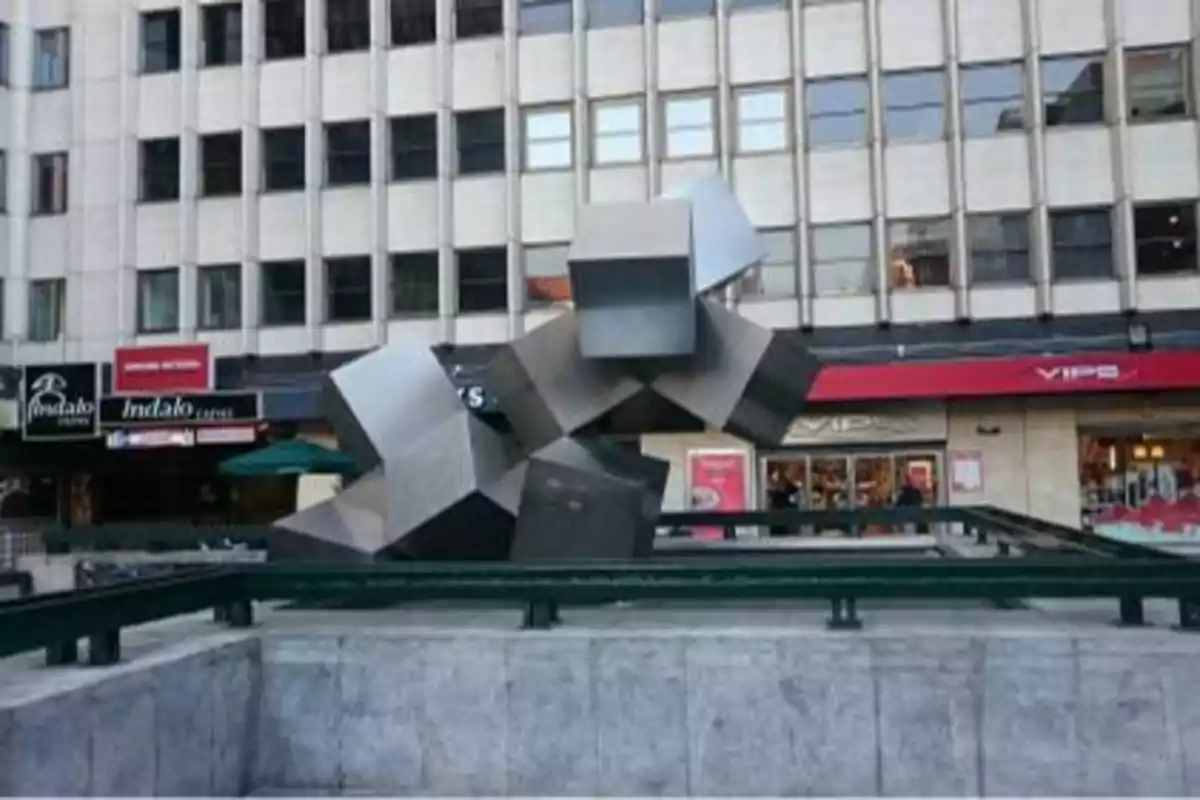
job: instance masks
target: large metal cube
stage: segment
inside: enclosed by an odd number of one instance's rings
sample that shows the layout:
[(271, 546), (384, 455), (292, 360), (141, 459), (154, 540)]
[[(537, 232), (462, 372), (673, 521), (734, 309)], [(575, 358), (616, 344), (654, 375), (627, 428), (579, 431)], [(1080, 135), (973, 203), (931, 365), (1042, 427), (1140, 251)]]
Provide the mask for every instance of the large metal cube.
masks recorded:
[(691, 355), (695, 346), (695, 319), (690, 204), (681, 200), (662, 200), (650, 203), (587, 206), (579, 211), (568, 260), (573, 299), (578, 317), (578, 351), (584, 358), (653, 358)]
[(686, 184), (666, 196), (685, 200), (689, 203), (691, 214), (691, 247), (695, 291), (700, 294), (714, 290), (735, 280), (749, 268), (762, 262), (766, 254), (764, 243), (729, 187), (721, 177), (715, 174)]

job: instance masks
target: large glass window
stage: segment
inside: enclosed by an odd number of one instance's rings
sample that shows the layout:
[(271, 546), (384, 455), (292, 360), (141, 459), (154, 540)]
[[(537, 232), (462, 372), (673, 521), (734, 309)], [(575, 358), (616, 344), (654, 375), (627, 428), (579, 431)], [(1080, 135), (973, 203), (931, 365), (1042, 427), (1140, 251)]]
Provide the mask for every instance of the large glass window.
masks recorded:
[(369, 183), (371, 168), (371, 137), (369, 120), (344, 122), (325, 124), (326, 165), (327, 184), (331, 186), (340, 186)]
[(178, 331), (179, 325), (179, 274), (176, 268), (138, 271), (137, 279), (137, 328), (139, 333), (157, 333)]
[(146, 202), (171, 201), (179, 199), (180, 190), (180, 143), (178, 138), (161, 138), (140, 141), (140, 192), (139, 199)]
[(33, 162), (31, 210), (34, 215), (50, 215), (63, 214), (67, 212), (69, 176), (67, 153), (49, 153), (33, 155)]
[(39, 29), (34, 33), (33, 74), (33, 89), (38, 90), (48, 90), (65, 88), (69, 85), (70, 65), (70, 32), (68, 28)]
[(1100, 54), (1042, 58), (1041, 65), (1043, 97), (1046, 126), (1056, 126), (1101, 123), (1105, 120), (1104, 105), (1104, 56)]
[(1011, 62), (1000, 64), (983, 64), (963, 67), (961, 73), (962, 113), (962, 124), (964, 135), (971, 137), (989, 136), (1006, 131), (1023, 129), (1025, 124), (1025, 71), (1022, 62)]
[(910, 140), (928, 140), (940, 138), (945, 134), (945, 73), (941, 70), (894, 73), (883, 74), (882, 88), (884, 112), (884, 135), (889, 141)]
[(369, 256), (352, 256), (327, 259), (325, 263), (327, 284), (326, 305), (326, 319), (330, 322), (353, 322), (370, 320), (372, 315), (372, 299), (371, 260)]
[(1183, 426), (1151, 421), (1142, 425), (1109, 429), (1099, 428), (1080, 432), (1079, 453), (1082, 522), (1107, 537), (1142, 543), (1173, 544), (1200, 528), (1200, 440)]
[(459, 39), (498, 35), (502, 32), (502, 4), (500, 0), (455, 0), (455, 36)]
[(49, 342), (56, 341), (63, 335), (67, 285), (64, 278), (36, 280), (30, 281), (28, 339), (33, 342)]
[(572, 124), (571, 109), (567, 107), (527, 109), (524, 113), (523, 123), (524, 129), (524, 168), (531, 171), (569, 168), (573, 162)]
[(240, 1), (201, 6), (202, 14), (203, 41), (202, 46), (203, 66), (209, 67), (240, 64), (242, 60), (242, 10)]
[(261, 264), (261, 310), (263, 326), (296, 326), (306, 324), (306, 264), (303, 260), (265, 262)]
[(948, 217), (916, 220), (892, 221), (888, 222), (889, 272), (892, 288), (898, 290), (932, 287), (946, 287), (951, 285), (951, 247), (952, 225)]
[(594, 29), (621, 26), (636, 26), (642, 24), (644, 15), (644, 5), (642, 0), (585, 0), (587, 28)]
[(667, 96), (663, 100), (664, 157), (670, 159), (711, 156), (716, 154), (715, 101), (711, 95), (687, 94), (689, 95)]
[(505, 168), (505, 148), (504, 111), (500, 109), (458, 112), (455, 117), (456, 123), (459, 174), (465, 175), (503, 172)]
[(1195, 274), (1198, 268), (1197, 257), (1197, 230), (1196, 207), (1194, 201), (1175, 203), (1162, 203), (1138, 205), (1134, 209), (1134, 220), (1137, 260), (1137, 274), (1144, 275)]
[(519, 14), (519, 29), (522, 34), (537, 34), (570, 31), (572, 26), (572, 3), (568, 0), (519, 0), (518, 10)]
[(391, 167), (393, 180), (416, 180), (437, 178), (437, 122), (435, 114), (393, 118), (390, 122)]
[(399, 253), (391, 254), (391, 312), (393, 316), (437, 315), (439, 308), (439, 258), (437, 252)]
[[(767, 455), (762, 461), (763, 507), (773, 510), (837, 510), (871, 508), (892, 508), (898, 505), (939, 506), (942, 492), (941, 453), (914, 451), (893, 453), (866, 452), (807, 454), (786, 452)], [(867, 535), (891, 535), (899, 532), (893, 526), (866, 526), (860, 533)], [(794, 534), (800, 532), (783, 527), (770, 530), (771, 535)]]
[(756, 87), (738, 90), (735, 96), (737, 147), (738, 153), (757, 153), (787, 150), (789, 142), (788, 110), (789, 106), (787, 91), (784, 87)]
[(298, 58), (304, 56), (306, 44), (305, 0), (263, 0), (262, 10), (264, 43), (266, 60)]
[(1109, 209), (1054, 210), (1050, 213), (1052, 248), (1053, 275), (1055, 280), (1112, 278), (1115, 274), (1112, 238), (1111, 213)]
[(10, 29), (7, 23), (0, 22), (0, 86), (8, 86), (10, 82), (11, 56), (11, 38)]
[(596, 165), (639, 163), (644, 157), (642, 125), (643, 117), (643, 108), (639, 100), (595, 102), (592, 109), (594, 142), (593, 158)]
[(430, 43), (436, 41), (436, 0), (390, 0), (391, 42), (393, 46), (403, 46)]
[(368, 49), (370, 42), (370, 13), (368, 0), (327, 0), (325, 5), (326, 13), (326, 46), (329, 53), (351, 52)]
[(1191, 112), (1191, 72), (1189, 50), (1185, 45), (1162, 49), (1125, 51), (1127, 107), (1129, 117), (1132, 122), (1141, 122), (1188, 117)]
[(819, 296), (851, 294), (868, 294), (874, 291), (876, 284), (876, 273), (872, 229), (870, 222), (838, 225), (817, 226), (811, 229), (811, 259), (815, 294)]
[(232, 132), (205, 134), (200, 139), (201, 180), (200, 195), (209, 197), (239, 194), (242, 188), (242, 147), (240, 130)]
[(262, 149), (263, 187), (264, 191), (286, 191), (303, 189), (306, 181), (305, 160), (305, 130), (303, 126), (266, 129), (262, 130)]
[(200, 267), (197, 271), (198, 300), (197, 313), (198, 328), (206, 329), (235, 329), (241, 326), (241, 264), (224, 264)]
[(459, 312), (463, 313), (480, 312), (504, 312), (507, 308), (507, 250), (501, 247), (459, 251), (457, 255)]
[(869, 87), (866, 77), (851, 77), (812, 81), (808, 84), (806, 99), (807, 125), (807, 138), (810, 148), (832, 145), (863, 144), (869, 139)]
[(967, 220), (967, 227), (970, 273), (971, 283), (982, 284), (1029, 281), (1031, 277), (1029, 251), (1030, 220), (1027, 213), (971, 215)]
[(141, 15), (142, 50), (141, 57), (141, 68), (143, 73), (150, 74), (178, 71), (180, 63), (180, 10), (176, 8), (147, 12)]
[(797, 269), (796, 238), (794, 228), (781, 229), (760, 231), (759, 236), (766, 249), (766, 255), (761, 264), (749, 271), (742, 279), (741, 290), (743, 296), (784, 297), (796, 295), (798, 273)]
[(525, 290), (527, 307), (534, 308), (557, 305), (566, 305), (570, 303), (571, 295), (567, 258), (569, 246), (565, 244), (549, 244), (547, 245), (532, 245), (524, 247)]

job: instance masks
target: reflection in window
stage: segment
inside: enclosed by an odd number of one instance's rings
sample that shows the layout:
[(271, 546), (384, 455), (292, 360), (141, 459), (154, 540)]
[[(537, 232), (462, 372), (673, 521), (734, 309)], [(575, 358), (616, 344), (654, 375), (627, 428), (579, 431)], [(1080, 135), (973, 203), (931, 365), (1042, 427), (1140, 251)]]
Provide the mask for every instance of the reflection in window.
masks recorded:
[(536, 34), (571, 31), (572, 26), (572, 4), (570, 0), (520, 0), (518, 7), (519, 15), (519, 31), (523, 34)]
[(1028, 281), (1030, 277), (1029, 244), (1029, 216), (1024, 213), (1010, 214), (984, 214), (967, 217), (967, 229), (971, 282), (981, 284)]
[(612, 27), (641, 25), (643, 21), (644, 7), (642, 0), (586, 0), (586, 14), (587, 28), (592, 29)]
[(70, 33), (68, 28), (36, 30), (34, 35), (33, 72), (33, 89), (44, 90), (65, 88), (69, 81), (69, 67)]
[(225, 265), (200, 267), (197, 272), (198, 293), (197, 324), (201, 329), (231, 329), (239, 327), (241, 323), (241, 264), (229, 264)]
[(69, 174), (67, 153), (50, 153), (33, 155), (31, 191), (31, 213), (39, 215), (49, 215), (66, 213), (68, 202), (68, 188)]
[(794, 228), (785, 229), (760, 231), (759, 236), (767, 252), (761, 264), (748, 272), (743, 278), (741, 284), (742, 296), (783, 297), (796, 295), (797, 269), (796, 241)]
[(1187, 117), (1190, 113), (1190, 61), (1186, 47), (1175, 47), (1167, 49), (1144, 51), (1127, 51), (1125, 55), (1126, 63), (1126, 85), (1128, 96), (1127, 106), (1130, 119), (1135, 122)]
[(58, 340), (64, 332), (63, 324), (65, 313), (67, 287), (65, 278), (31, 280), (29, 287), (29, 303), (28, 340), (34, 342), (50, 342)]
[(526, 170), (562, 169), (570, 167), (573, 162), (572, 127), (571, 109), (567, 108), (545, 108), (528, 110), (524, 114), (524, 161)]
[(884, 112), (884, 135), (890, 141), (905, 140), (935, 139), (943, 137), (945, 130), (945, 94), (944, 73), (940, 70), (884, 74), (882, 85)]
[(785, 150), (788, 144), (788, 105), (786, 89), (773, 87), (741, 90), (736, 95), (737, 150), (741, 153), (755, 153)]
[(139, 271), (137, 277), (137, 327), (139, 333), (151, 333), (177, 331), (179, 325), (179, 279), (178, 270), (174, 268)]
[(595, 164), (624, 164), (641, 162), (643, 158), (642, 107), (639, 101), (618, 101), (593, 105), (594, 151), (593, 156)]
[(807, 117), (807, 139), (810, 146), (815, 147), (838, 144), (859, 144), (867, 142), (869, 130), (869, 89), (866, 77), (854, 77), (813, 81), (808, 84), (806, 101)]
[(1047, 58), (1042, 58), (1041, 69), (1046, 126), (1057, 126), (1098, 123), (1104, 121), (1104, 85), (1103, 54)]
[(1193, 202), (1135, 206), (1134, 215), (1137, 267), (1138, 275), (1161, 275), (1195, 273), (1197, 269), (1197, 232), (1196, 209)]
[(569, 246), (565, 244), (528, 246), (524, 247), (524, 266), (526, 305), (530, 308), (553, 306), (569, 306), (571, 301), (571, 292), (567, 262)]
[(946, 218), (903, 221), (889, 221), (888, 226), (889, 272), (892, 288), (898, 290), (928, 287), (950, 287), (951, 221)]
[(658, 0), (659, 18), (664, 20), (676, 17), (683, 17), (703, 15), (710, 15), (714, 13), (714, 0)]
[(811, 258), (815, 293), (819, 296), (854, 294), (868, 294), (874, 291), (876, 274), (872, 230), (870, 223), (858, 223), (814, 227), (811, 232)]
[(714, 98), (706, 95), (688, 95), (665, 98), (663, 104), (663, 124), (666, 158), (680, 158), (710, 156), (716, 152), (716, 140), (714, 124)]
[(961, 72), (962, 110), (962, 123), (964, 135), (973, 137), (988, 136), (1004, 131), (1023, 129), (1025, 116), (1025, 73), (1023, 64), (1019, 62), (1002, 64), (991, 64), (964, 67)]
[(1054, 279), (1098, 279), (1114, 277), (1114, 261), (1112, 247), (1111, 215), (1108, 209), (1054, 211), (1050, 214), (1053, 273)]

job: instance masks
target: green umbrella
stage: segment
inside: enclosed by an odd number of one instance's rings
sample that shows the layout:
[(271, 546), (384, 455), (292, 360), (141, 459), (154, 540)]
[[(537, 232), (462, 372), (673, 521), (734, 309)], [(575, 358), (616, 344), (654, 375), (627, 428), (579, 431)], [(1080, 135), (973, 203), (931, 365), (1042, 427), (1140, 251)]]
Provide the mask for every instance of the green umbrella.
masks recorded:
[(351, 475), (357, 473), (356, 463), (348, 455), (304, 440), (291, 439), (276, 442), (264, 448), (229, 458), (220, 463), (219, 470), (222, 474), (242, 477), (299, 474), (328, 474)]

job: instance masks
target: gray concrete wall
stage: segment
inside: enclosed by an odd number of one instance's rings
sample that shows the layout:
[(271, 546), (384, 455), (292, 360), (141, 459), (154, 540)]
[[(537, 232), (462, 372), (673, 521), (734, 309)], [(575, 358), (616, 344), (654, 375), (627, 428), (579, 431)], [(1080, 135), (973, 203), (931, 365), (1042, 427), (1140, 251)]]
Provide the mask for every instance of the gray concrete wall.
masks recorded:
[(815, 630), (641, 631), (562, 629), (551, 632), (356, 627), (352, 632), (268, 626), (261, 633), (167, 660), (137, 659), (117, 669), (61, 671), (57, 687), (0, 707), (0, 794), (228, 794), (255, 789), (442, 795), (783, 795), (1200, 796), (1200, 639), (1164, 630), (1087, 629), (1086, 633), (953, 627), (833, 634)]

